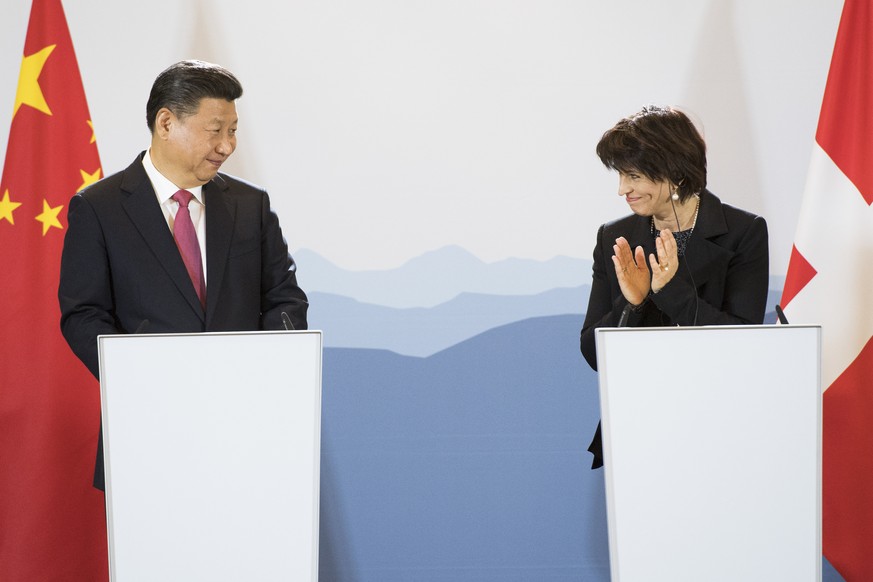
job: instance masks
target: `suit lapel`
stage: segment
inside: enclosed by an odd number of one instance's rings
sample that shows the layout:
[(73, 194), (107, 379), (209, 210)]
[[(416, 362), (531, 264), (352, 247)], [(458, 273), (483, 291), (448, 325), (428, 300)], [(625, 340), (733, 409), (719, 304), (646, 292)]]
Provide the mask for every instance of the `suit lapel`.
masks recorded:
[(206, 205), (207, 308), (206, 320), (208, 324), (214, 315), (218, 301), (230, 249), (235, 217), (235, 206), (232, 197), (228, 195), (226, 182), (220, 176), (216, 176), (212, 181), (203, 186), (203, 192)]
[(124, 171), (121, 186), (126, 195), (122, 205), (129, 218), (168, 274), (179, 291), (202, 320), (204, 316), (203, 310), (169, 228), (159, 205), (154, 191), (142, 165), (140, 157)]
[(696, 286), (700, 287), (711, 278), (713, 273), (725, 273), (725, 264), (730, 260), (732, 254), (728, 250), (710, 240), (727, 232), (727, 228), (722, 207), (719, 199), (705, 190), (701, 194), (700, 208), (697, 223), (686, 250), (685, 257), (693, 275)]

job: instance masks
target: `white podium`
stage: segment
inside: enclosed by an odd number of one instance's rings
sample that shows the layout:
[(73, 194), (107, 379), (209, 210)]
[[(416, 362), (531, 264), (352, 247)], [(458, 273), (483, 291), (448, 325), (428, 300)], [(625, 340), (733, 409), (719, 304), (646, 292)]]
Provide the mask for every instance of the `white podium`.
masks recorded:
[(677, 328), (611, 328), (596, 330), (611, 570), (613, 582), (821, 581), (821, 438), (820, 327), (791, 325)]
[(317, 581), (318, 559), (321, 378), (322, 332), (273, 332), (100, 336), (99, 344), (110, 573), (112, 582), (157, 581)]

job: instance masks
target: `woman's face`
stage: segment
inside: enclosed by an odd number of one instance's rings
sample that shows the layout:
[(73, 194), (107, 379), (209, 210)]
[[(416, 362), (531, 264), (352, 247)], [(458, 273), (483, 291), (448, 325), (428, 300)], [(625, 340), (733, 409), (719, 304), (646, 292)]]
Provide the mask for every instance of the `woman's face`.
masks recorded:
[(654, 216), (662, 217), (671, 213), (670, 184), (665, 180), (654, 181), (640, 173), (631, 171), (629, 172), (619, 172), (619, 195), (624, 197), (633, 213), (640, 216)]

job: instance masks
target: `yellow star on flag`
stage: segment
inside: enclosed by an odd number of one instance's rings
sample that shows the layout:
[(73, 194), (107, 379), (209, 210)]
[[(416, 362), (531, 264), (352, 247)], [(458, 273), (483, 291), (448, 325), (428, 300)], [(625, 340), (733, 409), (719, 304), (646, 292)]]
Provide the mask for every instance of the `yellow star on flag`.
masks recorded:
[(0, 200), (0, 220), (7, 219), (9, 223), (14, 225), (13, 215), (13, 211), (21, 205), (21, 203), (13, 202), (10, 199), (9, 192), (7, 188), (2, 200)]
[(96, 182), (100, 179), (101, 175), (101, 170), (99, 167), (93, 174), (89, 174), (89, 173), (85, 171), (80, 169), (80, 173), (83, 179), (83, 183), (81, 184), (77, 190), (77, 192), (81, 190), (87, 186)]
[(43, 212), (35, 218), (37, 221), (43, 222), (43, 235), (44, 237), (50, 228), (51, 227), (55, 227), (59, 229), (63, 229), (63, 227), (58, 219), (58, 215), (64, 206), (62, 205), (55, 207), (51, 207), (45, 199), (43, 202)]
[(92, 134), (89, 144), (90, 143), (92, 144), (96, 142), (96, 133), (95, 133), (93, 124), (91, 120), (87, 120), (87, 125), (91, 128)]
[(24, 57), (22, 63), (14, 108), (13, 119), (21, 105), (28, 105), (48, 115), (52, 115), (44, 97), (38, 79), (46, 62), (56, 45), (50, 45), (35, 54)]

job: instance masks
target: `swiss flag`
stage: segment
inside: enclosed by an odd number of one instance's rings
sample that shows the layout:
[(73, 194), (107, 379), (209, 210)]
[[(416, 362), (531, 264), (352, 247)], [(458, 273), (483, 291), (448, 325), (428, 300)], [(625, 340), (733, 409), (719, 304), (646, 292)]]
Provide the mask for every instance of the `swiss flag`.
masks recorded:
[[(67, 203), (77, 190), (101, 177), (101, 166), (75, 54), (60, 0), (34, 0), (28, 25), (0, 189), (0, 578), (3, 582), (102, 581), (108, 579), (107, 543), (103, 493), (91, 487), (99, 426), (99, 394), (97, 382), (71, 352), (60, 333), (57, 291), (61, 251), (67, 226)], [(6, 96), (10, 107), (13, 95)]]
[(792, 323), (817, 323), (822, 325), (823, 445), (823, 550), (829, 561), (849, 582), (873, 580), (873, 341), (873, 155), (873, 4), (868, 0), (845, 0), (825, 92), (799, 220), (782, 299), (787, 319)]

